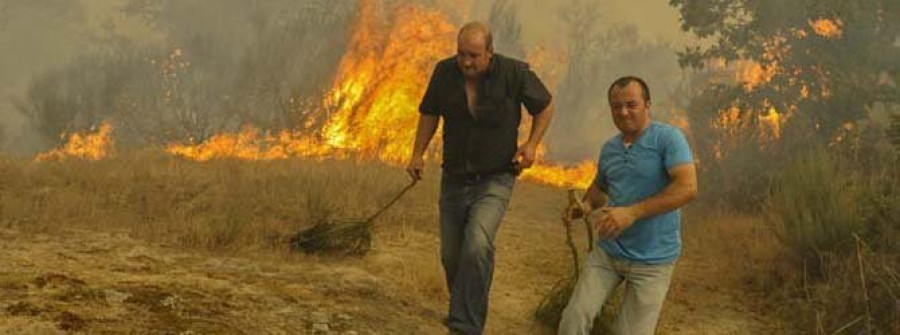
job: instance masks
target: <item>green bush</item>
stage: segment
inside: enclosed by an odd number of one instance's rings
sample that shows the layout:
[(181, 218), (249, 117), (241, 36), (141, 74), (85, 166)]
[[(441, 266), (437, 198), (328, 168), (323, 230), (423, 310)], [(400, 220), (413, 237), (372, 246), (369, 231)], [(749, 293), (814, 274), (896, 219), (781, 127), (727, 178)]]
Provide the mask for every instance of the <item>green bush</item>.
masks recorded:
[(871, 330), (877, 333), (894, 333), (900, 329), (900, 295), (900, 276), (897, 271), (900, 258), (900, 205), (900, 169), (896, 169), (899, 157), (889, 145), (873, 148), (870, 159), (859, 159), (836, 146), (812, 149), (799, 155), (773, 178), (772, 190), (765, 204), (765, 214), (784, 244), (805, 261), (795, 266), (803, 271), (802, 280), (786, 286), (787, 290), (797, 294), (787, 294), (805, 298), (789, 301), (788, 306), (800, 329), (815, 329), (820, 326), (829, 332), (846, 327), (851, 334)]
[(862, 209), (867, 193), (867, 184), (853, 172), (842, 169), (835, 158), (830, 156), (822, 148), (804, 153), (788, 165), (773, 181), (771, 194), (766, 203), (766, 214), (775, 225), (780, 239), (798, 254), (808, 260), (814, 260), (822, 252), (836, 251), (842, 247), (852, 246), (853, 235), (861, 232), (865, 224)]

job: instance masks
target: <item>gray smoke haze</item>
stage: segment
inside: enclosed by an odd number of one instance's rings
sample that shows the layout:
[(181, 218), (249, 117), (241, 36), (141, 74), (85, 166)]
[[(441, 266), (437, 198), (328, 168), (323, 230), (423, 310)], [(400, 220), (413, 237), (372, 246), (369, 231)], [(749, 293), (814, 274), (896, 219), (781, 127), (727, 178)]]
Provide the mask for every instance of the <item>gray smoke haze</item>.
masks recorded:
[[(0, 139), (3, 151), (27, 155), (56, 144), (58, 133), (87, 128), (114, 114), (120, 122), (117, 134), (122, 142), (139, 144), (163, 141), (205, 138), (215, 132), (251, 123), (267, 128), (289, 128), (304, 120), (305, 99), (316, 100), (329, 83), (346, 48), (356, 8), (356, 0), (263, 0), (0, 0), (0, 83)], [(547, 137), (551, 158), (566, 161), (593, 159), (601, 141), (615, 133), (606, 106), (606, 88), (615, 77), (630, 74), (646, 77), (654, 94), (654, 113), (659, 119), (678, 107), (674, 95), (683, 78), (674, 51), (690, 39), (678, 29), (678, 13), (664, 1), (649, 2), (569, 0), (556, 2), (532, 0), (423, 0), (416, 3), (442, 9), (456, 25), (472, 19), (494, 22), (499, 52), (523, 57), (539, 46), (567, 56), (569, 67), (557, 74), (557, 117)], [(292, 106), (281, 103), (287, 97), (299, 97)], [(385, 7), (410, 1), (384, 0)], [(160, 106), (160, 94), (166, 94), (166, 106)]]
[[(479, 2), (473, 11), (473, 19), (490, 21), (490, 13), (495, 4), (502, 3), (515, 8), (521, 28), (519, 43), (525, 52), (540, 47), (563, 52), (568, 60), (557, 86), (555, 99), (557, 114), (547, 134), (548, 158), (555, 161), (576, 162), (585, 159), (594, 159), (603, 141), (617, 133), (609, 115), (606, 91), (610, 83), (621, 76), (634, 75), (644, 78), (650, 86), (653, 100), (652, 114), (655, 119), (667, 120), (686, 103), (679, 94), (685, 81), (684, 73), (678, 66), (676, 51), (697, 40), (679, 29), (679, 13), (665, 1), (651, 1), (639, 2), (616, 0), (568, 0), (555, 2), (532, 0), (507, 1), (500, 0), (491, 2)], [(495, 26), (496, 40), (503, 42), (502, 27)], [(498, 47), (498, 52), (505, 52), (502, 42)]]
[[(120, 0), (3, 0), (0, 4), (0, 47), (7, 51), (0, 56), (4, 150), (21, 154), (29, 154), (55, 144), (59, 133), (89, 128), (114, 115), (117, 139), (124, 143), (152, 143), (163, 141), (206, 138), (212, 133), (248, 122), (268, 128), (290, 127), (303, 118), (298, 114), (304, 99), (315, 96), (332, 75), (345, 47), (347, 31), (355, 10), (355, 1), (305, 1), (275, 0), (260, 2), (237, 0), (202, 1)], [(288, 97), (297, 97), (291, 107), (279, 103)]]

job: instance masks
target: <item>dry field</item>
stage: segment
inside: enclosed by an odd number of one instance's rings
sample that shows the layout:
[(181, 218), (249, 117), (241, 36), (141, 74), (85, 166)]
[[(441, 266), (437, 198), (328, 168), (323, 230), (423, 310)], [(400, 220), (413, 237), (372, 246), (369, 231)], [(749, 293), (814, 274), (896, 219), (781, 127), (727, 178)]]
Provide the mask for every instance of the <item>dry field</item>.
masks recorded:
[[(289, 252), (286, 241), (291, 234), (317, 221), (368, 216), (408, 182), (402, 170), (375, 162), (285, 160), (269, 162), (216, 161), (195, 163), (147, 150), (96, 162), (74, 160), (38, 163), (0, 159), (0, 334), (110, 333), (167, 334), (444, 334), (440, 324), (447, 301), (438, 255), (437, 214), (437, 168), (432, 166), (426, 178), (375, 223), (373, 250), (363, 258), (340, 258), (302, 255)], [(747, 290), (767, 283), (750, 283), (753, 271), (775, 271), (778, 244), (757, 219), (709, 213), (690, 207), (685, 219), (685, 246), (661, 321), (659, 334), (760, 334), (789, 332), (775, 316), (776, 309)], [(556, 281), (571, 270), (558, 213), (565, 202), (565, 190), (526, 182), (519, 182), (499, 236), (487, 334), (552, 334), (532, 321), (533, 309)], [(584, 246), (583, 230), (575, 240)]]

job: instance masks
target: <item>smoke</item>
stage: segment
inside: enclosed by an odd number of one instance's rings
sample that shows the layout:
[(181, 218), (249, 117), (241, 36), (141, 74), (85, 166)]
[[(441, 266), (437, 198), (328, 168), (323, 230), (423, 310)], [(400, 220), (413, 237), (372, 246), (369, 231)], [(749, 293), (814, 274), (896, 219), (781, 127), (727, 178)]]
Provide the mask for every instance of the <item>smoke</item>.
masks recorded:
[[(60, 134), (94, 126), (109, 118), (115, 119), (118, 140), (138, 145), (170, 141), (200, 141), (217, 132), (236, 129), (249, 122), (265, 129), (290, 128), (302, 123), (333, 77), (349, 38), (358, 1), (274, 0), (259, 2), (239, 0), (0, 0), (0, 48), (13, 51), (0, 54), (0, 140), (4, 151), (28, 155), (57, 144)], [(544, 64), (534, 64), (538, 73), (554, 86), (557, 116), (546, 138), (551, 159), (569, 161), (594, 158), (602, 141), (615, 133), (606, 106), (605, 88), (616, 77), (629, 74), (646, 77), (654, 93), (654, 116), (664, 118), (676, 105), (671, 97), (682, 80), (674, 51), (688, 39), (678, 28), (677, 11), (662, 2), (636, 5), (624, 0), (597, 1), (577, 0), (554, 2), (531, 0), (421, 0), (416, 3), (441, 10), (456, 24), (475, 19), (494, 24), (497, 52), (525, 59), (541, 48), (551, 55)], [(385, 9), (411, 1), (384, 0)]]
[(0, 111), (1, 128), (4, 135), (0, 140), (6, 141), (6, 147), (16, 148), (26, 145), (30, 141), (23, 141), (20, 137), (26, 135), (15, 130), (23, 128), (25, 119), (15, 111), (12, 100), (22, 95), (31, 75), (62, 64), (75, 52), (82, 41), (74, 28), (84, 19), (83, 13), (74, 2), (62, 0), (54, 1), (2, 0), (0, 4), (0, 49), (4, 50), (0, 55)]
[(0, 48), (13, 51), (0, 54), (0, 110), (4, 151), (30, 154), (58, 143), (60, 133), (92, 127), (107, 119), (115, 119), (118, 139), (126, 143), (142, 144), (178, 140), (202, 140), (213, 133), (251, 123), (270, 128), (289, 127), (303, 120), (302, 105), (321, 93), (333, 74), (345, 47), (347, 31), (354, 16), (355, 1), (302, 1), (276, 0), (252, 3), (240, 0), (207, 1), (203, 0), (168, 1), (158, 0), (3, 0), (0, 4)]
[[(491, 2), (481, 2), (474, 8), (472, 18), (492, 22), (499, 52), (516, 56), (525, 55), (536, 49), (543, 49), (559, 55), (557, 59), (565, 64), (531, 64), (545, 81), (553, 83), (557, 113), (546, 136), (548, 158), (555, 161), (572, 162), (595, 158), (603, 141), (618, 133), (609, 117), (606, 91), (610, 83), (620, 76), (634, 75), (644, 78), (649, 84), (653, 96), (652, 118), (665, 121), (677, 116), (685, 104), (680, 94), (686, 81), (684, 73), (679, 66), (676, 53), (683, 45), (697, 41), (680, 30), (678, 11), (663, 2), (636, 3), (622, 0), (571, 0), (556, 2), (529, 0), (498, 0)], [(507, 25), (497, 27), (494, 21), (498, 7), (513, 12), (505, 15), (517, 17), (521, 30), (509, 29)], [(504, 35), (505, 30), (515, 32), (514, 36)]]

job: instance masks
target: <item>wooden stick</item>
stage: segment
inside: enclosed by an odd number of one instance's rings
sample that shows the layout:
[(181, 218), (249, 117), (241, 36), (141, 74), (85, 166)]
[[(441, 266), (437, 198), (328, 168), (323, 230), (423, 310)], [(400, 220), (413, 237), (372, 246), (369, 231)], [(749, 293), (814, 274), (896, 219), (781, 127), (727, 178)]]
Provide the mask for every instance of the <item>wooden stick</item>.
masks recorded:
[[(567, 245), (569, 246), (573, 261), (574, 265), (574, 277), (572, 277), (577, 279), (580, 272), (580, 262), (577, 248), (574, 242), (572, 231), (571, 219), (569, 217), (567, 212), (563, 217), (564, 225), (566, 229)], [(569, 189), (568, 194), (569, 206), (576, 205), (581, 209), (583, 208), (577, 198), (576, 191)]]
[(588, 251), (592, 251), (594, 247), (594, 241), (593, 230), (590, 221), (589, 213), (587, 212), (585, 207), (581, 200), (581, 198), (577, 191), (573, 189), (568, 190), (569, 201), (570, 205), (574, 205), (583, 212), (582, 219), (585, 225), (586, 230), (586, 234), (588, 242)]

